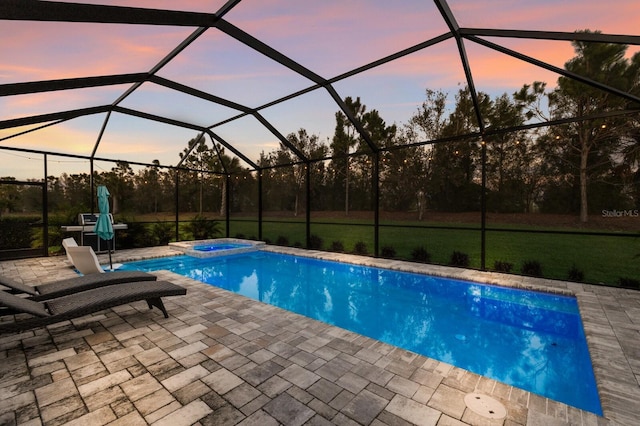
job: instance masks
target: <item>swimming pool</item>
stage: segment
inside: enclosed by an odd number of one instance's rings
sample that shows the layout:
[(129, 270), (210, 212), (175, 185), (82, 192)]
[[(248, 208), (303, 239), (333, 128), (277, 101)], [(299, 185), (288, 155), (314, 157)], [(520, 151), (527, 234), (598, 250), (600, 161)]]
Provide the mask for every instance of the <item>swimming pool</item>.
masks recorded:
[(456, 280), (261, 251), (204, 259), (180, 256), (127, 263), (122, 268), (151, 271), (164, 269), (370, 337), (585, 410), (602, 414), (591, 363), (576, 300), (570, 297), (480, 284)]

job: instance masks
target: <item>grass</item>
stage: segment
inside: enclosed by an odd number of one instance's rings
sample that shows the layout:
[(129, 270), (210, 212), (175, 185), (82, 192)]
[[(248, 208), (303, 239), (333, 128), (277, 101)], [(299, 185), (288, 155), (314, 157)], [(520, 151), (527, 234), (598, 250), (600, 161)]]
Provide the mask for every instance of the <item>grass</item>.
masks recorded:
[[(594, 235), (525, 233), (486, 231), (486, 268), (491, 269), (496, 261), (508, 262), (514, 265), (513, 272), (519, 274), (524, 262), (535, 261), (541, 263), (543, 276), (547, 278), (566, 280), (573, 266), (583, 272), (585, 282), (617, 285), (621, 277), (640, 277), (640, 237), (618, 237)], [(481, 232), (477, 229), (448, 229), (418, 228), (403, 226), (381, 226), (378, 245), (394, 247), (397, 258), (410, 260), (412, 250), (423, 245), (431, 255), (431, 263), (448, 265), (453, 250), (468, 254), (471, 268), (481, 269)], [(346, 252), (352, 252), (356, 243), (360, 241), (365, 243), (370, 253), (374, 252), (374, 241), (373, 228), (370, 221), (340, 219), (331, 224), (311, 223), (311, 233), (321, 236), (323, 240), (323, 249), (327, 250), (333, 241), (342, 241)], [(263, 226), (263, 238), (275, 242), (279, 236), (286, 236), (291, 245), (299, 241), (304, 247), (306, 227), (303, 220), (297, 221), (270, 219)], [(231, 226), (231, 237), (239, 233), (247, 236), (258, 236), (257, 223), (234, 220)]]

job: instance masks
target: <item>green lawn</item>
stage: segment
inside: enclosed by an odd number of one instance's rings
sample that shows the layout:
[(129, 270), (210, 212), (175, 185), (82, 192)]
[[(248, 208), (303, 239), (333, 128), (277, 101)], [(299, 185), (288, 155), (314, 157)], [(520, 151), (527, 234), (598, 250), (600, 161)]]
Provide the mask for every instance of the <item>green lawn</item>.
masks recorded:
[[(495, 260), (513, 264), (512, 273), (520, 273), (523, 262), (534, 261), (541, 263), (544, 278), (568, 279), (569, 270), (574, 267), (583, 272), (585, 282), (616, 285), (621, 277), (640, 279), (640, 237), (614, 237), (610, 236), (531, 233), (486, 231), (486, 268), (493, 269)], [(470, 267), (479, 269), (481, 265), (481, 232), (477, 229), (442, 229), (402, 226), (381, 226), (380, 231), (380, 248), (387, 246), (395, 248), (397, 258), (410, 259), (412, 251), (421, 245), (431, 254), (431, 263), (447, 265), (454, 250), (466, 253), (470, 260)], [(327, 250), (333, 241), (341, 241), (347, 252), (352, 251), (356, 242), (364, 242), (370, 254), (374, 251), (373, 227), (370, 222), (344, 219), (334, 220), (329, 224), (315, 222), (311, 224), (311, 233), (323, 239), (323, 249)], [(304, 247), (306, 227), (302, 218), (296, 221), (271, 219), (263, 224), (263, 238), (275, 243), (279, 237), (286, 237), (290, 246), (299, 243)], [(257, 222), (232, 220), (230, 230), (231, 237), (241, 234), (247, 237), (258, 237)]]

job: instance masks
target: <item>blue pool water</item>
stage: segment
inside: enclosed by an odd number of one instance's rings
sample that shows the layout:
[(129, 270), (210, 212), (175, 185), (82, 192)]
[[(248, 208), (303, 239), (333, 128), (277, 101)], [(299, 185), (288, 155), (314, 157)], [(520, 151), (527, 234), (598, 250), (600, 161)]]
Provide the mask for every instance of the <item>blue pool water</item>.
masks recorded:
[(216, 251), (226, 250), (251, 247), (251, 244), (229, 243), (216, 243), (218, 244), (213, 244), (197, 245), (193, 247), (194, 250), (207, 252)]
[(381, 269), (260, 251), (250, 253), (202, 259), (185, 256), (147, 260), (125, 264), (122, 269), (135, 269), (149, 271), (164, 269), (373, 338), (585, 410), (602, 414), (589, 354), (575, 298)]

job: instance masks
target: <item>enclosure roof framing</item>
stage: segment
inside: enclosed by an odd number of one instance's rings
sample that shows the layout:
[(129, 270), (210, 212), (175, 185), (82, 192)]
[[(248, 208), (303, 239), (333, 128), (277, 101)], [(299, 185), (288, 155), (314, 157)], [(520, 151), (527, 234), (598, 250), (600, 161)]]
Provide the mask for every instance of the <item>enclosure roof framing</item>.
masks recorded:
[[(75, 78), (71, 69), (59, 78), (29, 81), (27, 71), (23, 80), (0, 83), (0, 100), (39, 94), (72, 93), (90, 90), (114, 90), (118, 93), (108, 100), (78, 107), (62, 108), (52, 102), (49, 110), (22, 113), (18, 116), (0, 115), (0, 143), (89, 116), (106, 114), (88, 157), (96, 160), (105, 135), (110, 133), (115, 114), (199, 132), (232, 152), (252, 169), (259, 170), (260, 166), (248, 151), (247, 142), (221, 134), (228, 125), (254, 126), (273, 138), (293, 154), (292, 164), (307, 164), (332, 158), (314, 158), (289, 141), (279, 119), (266, 111), (303, 99), (311, 106), (318, 98), (336, 107), (334, 111), (344, 115), (370, 154), (386, 150), (369, 132), (361, 117), (346, 104), (344, 90), (356, 79), (375, 78), (396, 62), (410, 58), (431, 58), (433, 50), (447, 48), (455, 42), (457, 66), (464, 84), (469, 89), (478, 130), (455, 136), (450, 140), (463, 140), (557, 124), (552, 122), (527, 124), (513, 128), (489, 128), (480, 106), (477, 72), (471, 50), (479, 48), (524, 63), (537, 69), (580, 82), (628, 101), (627, 110), (616, 112), (603, 112), (603, 116), (631, 114), (640, 110), (640, 96), (636, 93), (631, 93), (567, 70), (549, 60), (518, 50), (518, 41), (607, 43), (640, 46), (640, 34), (616, 34), (593, 28), (594, 32), (568, 31), (541, 25), (550, 29), (473, 26), (474, 20), (457, 0), (435, 0), (424, 7), (433, 9), (429, 19), (440, 19), (439, 28), (430, 31), (427, 24), (413, 31), (424, 30), (425, 35), (368, 59), (346, 69), (325, 67), (298, 59), (305, 56), (278, 38), (277, 13), (263, 23), (251, 14), (253, 8), (267, 9), (272, 6), (253, 5), (241, 0), (218, 0), (217, 11), (190, 11), (136, 7), (136, 0), (120, 0), (121, 5), (113, 5), (26, 0), (2, 0), (0, 4), (0, 21), (58, 25), (62, 29), (66, 25), (87, 24), (100, 31), (104, 25), (116, 25), (120, 28), (150, 31), (168, 29), (161, 36), (186, 33), (159, 49), (160, 56), (145, 68), (126, 72), (103, 72), (96, 74), (81, 69)], [(202, 71), (183, 79), (180, 73), (183, 57), (194, 50), (212, 46), (234, 45), (254, 61), (246, 65), (247, 72), (254, 71), (254, 64), (263, 63), (275, 68), (267, 73), (288, 75), (293, 84), (267, 99), (251, 98), (250, 94), (225, 91), (223, 75), (207, 72), (206, 64), (226, 61), (223, 55), (201, 57)], [(135, 105), (142, 92), (163, 93), (162, 107), (169, 111), (157, 112)], [(203, 122), (170, 100), (174, 96), (179, 96), (212, 111)], [(69, 155), (61, 145), (58, 151), (48, 148), (35, 152)], [(337, 49), (352, 50), (351, 40), (345, 40)], [(415, 146), (443, 142), (425, 140), (405, 146)], [(390, 26), (392, 21), (370, 23), (374, 30), (376, 25)], [(0, 145), (0, 149), (16, 150), (22, 147)], [(586, 119), (567, 117), (563, 123)], [(308, 46), (308, 50), (323, 54), (317, 47)], [(222, 83), (199, 84), (202, 80), (217, 82), (220, 78)], [(123, 55), (136, 59), (132, 52), (122, 51)], [(284, 37), (295, 37), (296, 32), (286, 32)], [(319, 29), (328, 36), (332, 29)], [(13, 57), (5, 57), (4, 61), (11, 64)], [(176, 154), (183, 146), (175, 146)], [(390, 10), (402, 7), (394, 4)]]

